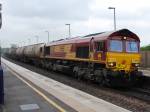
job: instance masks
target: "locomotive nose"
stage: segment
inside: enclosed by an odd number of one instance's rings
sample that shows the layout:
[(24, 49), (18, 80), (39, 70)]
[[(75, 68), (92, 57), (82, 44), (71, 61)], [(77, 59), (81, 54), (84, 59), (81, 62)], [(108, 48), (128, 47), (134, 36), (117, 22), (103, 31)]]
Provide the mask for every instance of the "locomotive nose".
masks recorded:
[[(107, 67), (113, 69), (114, 71), (118, 70), (120, 70), (118, 71), (123, 70), (127, 72), (131, 71), (136, 68), (140, 65), (140, 57), (138, 53), (138, 55), (136, 54), (129, 54), (125, 53), (127, 54), (121, 53), (108, 53), (107, 56)], [(110, 66), (109, 64), (111, 63), (115, 63), (115, 66)]]
[(126, 64), (126, 60), (124, 60), (123, 59), (122, 64)]

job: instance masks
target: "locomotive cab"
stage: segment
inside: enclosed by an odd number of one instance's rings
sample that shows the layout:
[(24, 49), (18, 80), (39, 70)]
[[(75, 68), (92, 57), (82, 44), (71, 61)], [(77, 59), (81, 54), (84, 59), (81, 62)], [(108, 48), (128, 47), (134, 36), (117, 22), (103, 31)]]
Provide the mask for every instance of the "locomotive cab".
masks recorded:
[(108, 45), (107, 60), (107, 67), (112, 69), (116, 71), (117, 70), (121, 70), (126, 72), (126, 73), (137, 69), (138, 66), (139, 68), (140, 62), (139, 46), (139, 42), (137, 40), (133, 39), (132, 39), (129, 37), (120, 37), (120, 41), (119, 39), (112, 39), (108, 41)]
[[(138, 71), (138, 68), (140, 65), (141, 56), (139, 52), (140, 48), (140, 40), (138, 36), (132, 32), (126, 29), (121, 29), (121, 30), (110, 32), (105, 32), (97, 34), (92, 34), (88, 37), (87, 42), (89, 42), (89, 58), (88, 63), (88, 69), (85, 69), (85, 67), (81, 68), (82, 70), (78, 72), (79, 74), (84, 73), (90, 74), (91, 72), (91, 75), (83, 75), (92, 79), (94, 79), (100, 83), (113, 86), (127, 86), (137, 84), (137, 82), (141, 81), (142, 77), (142, 72)], [(82, 50), (82, 54), (86, 54), (85, 53), (86, 50)], [(85, 40), (82, 43), (83, 46), (83, 43)], [(90, 67), (93, 66), (93, 68)], [(90, 73), (87, 72), (91, 71), (90, 72)]]
[(130, 82), (134, 83), (140, 79), (141, 79), (142, 75), (142, 72), (140, 72), (139, 73), (138, 68), (140, 65), (141, 56), (139, 52), (140, 48), (140, 41), (138, 37), (133, 33), (128, 30), (123, 30), (119, 32), (115, 32), (114, 34), (110, 35), (107, 41), (107, 45), (106, 62), (106, 67), (108, 72), (109, 70), (109, 75), (111, 74), (111, 80), (113, 81), (112, 79), (115, 79), (115, 83), (117, 78), (122, 80), (117, 80), (118, 81), (124, 82), (126, 84), (130, 84)]

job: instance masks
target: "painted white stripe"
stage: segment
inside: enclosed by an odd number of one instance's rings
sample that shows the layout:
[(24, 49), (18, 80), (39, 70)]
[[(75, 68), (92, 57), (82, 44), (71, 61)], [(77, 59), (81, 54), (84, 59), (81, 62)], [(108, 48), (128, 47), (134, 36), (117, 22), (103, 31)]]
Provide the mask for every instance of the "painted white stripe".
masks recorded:
[(36, 104), (23, 104), (25, 105), (20, 105), (20, 107), (22, 111), (31, 110), (35, 110), (39, 109), (39, 106)]
[[(50, 104), (52, 105), (56, 108), (61, 112), (67, 112), (67, 111), (57, 104), (57, 103), (50, 99), (44, 94), (33, 86), (22, 78), (23, 77), (18, 76), (20, 75), (18, 74), (14, 71), (10, 69), (12, 68), (8, 68), (11, 73), (13, 74), (22, 81), (26, 84), (31, 88), (42, 97)], [(29, 106), (31, 107), (31, 108), (27, 107), (29, 108), (26, 107), (29, 105), (22, 105), (20, 106), (22, 110), (23, 108), (24, 110), (27, 109), (31, 109), (30, 110), (33, 108), (31, 106), (34, 106), (32, 105)]]

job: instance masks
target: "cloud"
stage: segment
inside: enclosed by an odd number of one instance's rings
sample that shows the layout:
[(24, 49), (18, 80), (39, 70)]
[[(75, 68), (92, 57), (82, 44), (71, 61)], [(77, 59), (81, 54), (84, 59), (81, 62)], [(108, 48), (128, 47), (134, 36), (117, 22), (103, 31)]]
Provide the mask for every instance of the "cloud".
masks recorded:
[(62, 38), (66, 38), (68, 35), (68, 27), (64, 25), (69, 22), (71, 25), (71, 36), (85, 35), (90, 33), (101, 32), (111, 30), (113, 30), (113, 11), (108, 9), (109, 6), (113, 6), (116, 7), (116, 11), (117, 29), (126, 28), (138, 34), (141, 38), (141, 45), (145, 45), (150, 43), (150, 39), (148, 39), (150, 35), (149, 28), (150, 30), (150, 14), (149, 16), (150, 8), (150, 4), (148, 0), (141, 0), (143, 1), (137, 0), (98, 0), (0, 0), (3, 5), (3, 25), (0, 31), (1, 36), (0, 36), (3, 46), (7, 46), (12, 43), (21, 44), (19, 43), (24, 43), (28, 44), (28, 39), (30, 38), (32, 43), (36, 43), (35, 35), (39, 35), (39, 41), (43, 42), (47, 42), (47, 35), (45, 31), (47, 29), (50, 33), (51, 40), (54, 40)]
[(88, 17), (90, 13), (89, 6), (90, 0), (54, 0), (34, 0), (8, 0), (8, 14), (19, 17), (24, 18), (48, 18), (55, 21), (57, 20), (61, 21), (66, 20), (86, 20)]

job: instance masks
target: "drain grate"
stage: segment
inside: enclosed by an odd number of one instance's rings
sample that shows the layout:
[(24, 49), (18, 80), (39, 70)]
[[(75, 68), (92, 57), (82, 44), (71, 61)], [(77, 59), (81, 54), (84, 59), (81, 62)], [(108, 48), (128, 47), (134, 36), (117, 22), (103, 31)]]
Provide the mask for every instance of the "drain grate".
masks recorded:
[(39, 106), (36, 104), (26, 104), (24, 105), (20, 105), (21, 110), (23, 111), (30, 110), (34, 110), (39, 109)]

